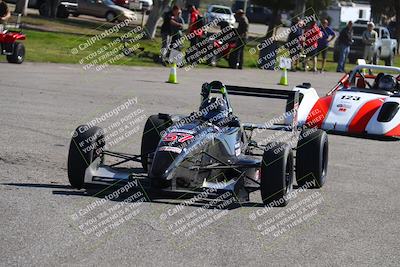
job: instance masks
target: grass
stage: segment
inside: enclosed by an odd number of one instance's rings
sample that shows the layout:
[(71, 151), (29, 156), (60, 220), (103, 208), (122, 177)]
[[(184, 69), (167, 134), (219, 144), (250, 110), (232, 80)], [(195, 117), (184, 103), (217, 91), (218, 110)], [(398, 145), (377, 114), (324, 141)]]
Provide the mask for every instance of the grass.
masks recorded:
[[(108, 47), (108, 51), (117, 47), (117, 45), (110, 48), (109, 44), (113, 42), (116, 38), (108, 37), (97, 41), (85, 50), (81, 50), (78, 54), (71, 53), (72, 49), (79, 48), (79, 45), (86, 42), (91, 36), (87, 37), (83, 37), (80, 35), (65, 33), (44, 32), (32, 30), (26, 30), (25, 32), (28, 36), (25, 42), (26, 50), (26, 60), (32, 62), (42, 62), (61, 63), (80, 64), (81, 59), (86, 63), (90, 61), (86, 57), (99, 51), (104, 47)], [(135, 65), (137, 66), (156, 65), (151, 58), (133, 57), (124, 57), (112, 64), (113, 65)], [(141, 47), (145, 47), (146, 51), (149, 51), (155, 53), (159, 50), (158, 42), (153, 40), (144, 40), (140, 42)]]
[[(27, 26), (24, 32), (28, 38), (24, 41), (26, 48), (26, 61), (35, 62), (67, 63), (72, 64), (86, 64), (91, 61), (87, 58), (106, 47), (109, 51), (117, 47), (117, 45), (109, 46), (116, 38), (127, 32), (133, 28), (122, 28), (118, 33), (114, 33), (102, 39), (98, 40), (84, 50), (80, 50), (79, 46), (86, 43), (92, 37), (101, 33), (115, 25), (114, 24), (77, 19), (45, 19), (35, 15), (31, 15), (23, 18), (23, 23)], [(161, 66), (153, 61), (152, 54), (158, 55), (162, 40), (158, 37), (153, 40), (141, 40), (136, 43), (151, 55), (149, 57), (142, 53), (141, 56), (123, 56), (114, 62), (110, 62), (110, 65), (151, 66)], [(251, 41), (246, 47), (244, 56), (245, 60), (244, 64), (245, 68), (257, 68), (258, 53), (251, 55), (249, 50), (256, 47), (257, 41)], [(337, 63), (333, 62), (333, 53), (328, 51), (328, 61), (326, 65), (326, 71), (335, 71)], [(228, 67), (228, 63), (224, 60), (219, 60), (218, 67)], [(400, 57), (396, 55), (395, 62), (395, 66), (400, 66)], [(70, 52), (77, 47), (79, 52), (76, 54)], [(350, 69), (355, 65), (346, 64), (346, 69)], [(108, 60), (100, 61), (96, 64), (102, 64)], [(103, 52), (97, 58), (107, 53)], [(204, 65), (198, 65), (201, 67), (208, 67)], [(5, 61), (4, 56), (0, 60)], [(103, 59), (109, 59), (110, 58), (103, 57)], [(117, 49), (118, 53), (122, 50)]]

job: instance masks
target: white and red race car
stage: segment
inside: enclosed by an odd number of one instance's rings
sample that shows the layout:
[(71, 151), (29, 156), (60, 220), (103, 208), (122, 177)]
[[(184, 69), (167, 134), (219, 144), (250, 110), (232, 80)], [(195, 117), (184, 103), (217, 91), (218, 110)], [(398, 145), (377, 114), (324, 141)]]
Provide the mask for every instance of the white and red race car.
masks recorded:
[[(331, 91), (325, 96), (319, 97), (315, 89), (307, 82), (292, 89), (299, 92), (300, 101), (297, 116), (299, 126), (315, 127), (320, 128), (328, 132), (356, 136), (360, 136), (376, 138), (400, 138), (400, 86), (399, 82), (400, 72), (400, 68), (375, 65), (357, 65), (350, 73), (345, 75)], [(365, 70), (368, 74), (363, 74)]]

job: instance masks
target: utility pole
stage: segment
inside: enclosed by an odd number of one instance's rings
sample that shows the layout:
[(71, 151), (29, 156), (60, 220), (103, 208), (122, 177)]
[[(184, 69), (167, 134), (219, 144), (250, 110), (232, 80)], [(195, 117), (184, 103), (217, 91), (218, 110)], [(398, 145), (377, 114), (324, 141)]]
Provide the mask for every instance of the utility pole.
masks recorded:
[(248, 4), (248, 0), (244, 0), (243, 11), (244, 9), (245, 15), (246, 13)]
[(301, 17), (299, 18), (303, 18), (304, 16), (305, 11), (306, 7), (306, 0), (296, 0), (295, 15)]

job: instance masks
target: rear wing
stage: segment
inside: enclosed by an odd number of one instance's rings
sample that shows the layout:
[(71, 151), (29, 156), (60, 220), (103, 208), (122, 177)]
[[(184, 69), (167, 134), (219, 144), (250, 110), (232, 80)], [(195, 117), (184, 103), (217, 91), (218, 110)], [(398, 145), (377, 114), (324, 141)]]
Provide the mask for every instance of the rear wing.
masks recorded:
[[(228, 94), (233, 95), (248, 96), (266, 98), (278, 99), (282, 99), (286, 100), (286, 115), (290, 115), (287, 113), (291, 113), (292, 121), (291, 125), (283, 125), (287, 128), (289, 126), (291, 131), (296, 131), (298, 123), (297, 116), (299, 104), (299, 92), (295, 91), (275, 89), (270, 89), (250, 87), (238, 86), (226, 85), (225, 87)], [(220, 93), (221, 91), (220, 89), (216, 89), (212, 88), (210, 93)]]

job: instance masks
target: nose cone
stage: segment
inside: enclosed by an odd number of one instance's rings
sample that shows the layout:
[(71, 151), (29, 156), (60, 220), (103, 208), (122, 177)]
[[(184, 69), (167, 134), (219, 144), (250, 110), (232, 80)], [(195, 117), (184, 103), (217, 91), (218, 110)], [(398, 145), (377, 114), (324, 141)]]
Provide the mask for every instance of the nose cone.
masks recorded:
[(151, 175), (152, 177), (161, 178), (166, 178), (168, 175), (167, 171), (168, 169), (179, 154), (173, 152), (167, 151), (159, 151), (155, 156), (152, 163), (151, 171)]

